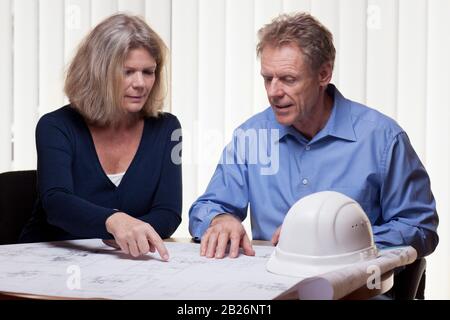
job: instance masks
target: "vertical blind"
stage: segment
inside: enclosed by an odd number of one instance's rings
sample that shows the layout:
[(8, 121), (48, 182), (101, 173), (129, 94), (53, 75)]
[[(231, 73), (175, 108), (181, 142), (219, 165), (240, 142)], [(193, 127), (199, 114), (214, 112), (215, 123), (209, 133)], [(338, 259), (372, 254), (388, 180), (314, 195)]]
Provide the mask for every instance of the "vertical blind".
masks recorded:
[(67, 101), (62, 91), (64, 70), (81, 38), (96, 24), (105, 17), (118, 11), (125, 11), (141, 15), (162, 37), (171, 50), (171, 83), (166, 109), (178, 116), (183, 128), (183, 221), (175, 236), (187, 236), (188, 210), (192, 202), (204, 191), (219, 158), (222, 149), (231, 137), (232, 130), (250, 116), (262, 110), (268, 105), (255, 52), (257, 30), (281, 12), (309, 11), (326, 25), (334, 35), (337, 54), (333, 81), (345, 96), (366, 104), (396, 119), (407, 132), (414, 146), (430, 175), (440, 217), (440, 243), (436, 252), (427, 259), (427, 297), (450, 299), (450, 266), (449, 181), (449, 120), (450, 100), (444, 96), (450, 88), (450, 42), (447, 37), (450, 32), (450, 2), (446, 0), (85, 0), (1, 0), (0, 9), (0, 172), (36, 168), (34, 128), (40, 116), (63, 105)]

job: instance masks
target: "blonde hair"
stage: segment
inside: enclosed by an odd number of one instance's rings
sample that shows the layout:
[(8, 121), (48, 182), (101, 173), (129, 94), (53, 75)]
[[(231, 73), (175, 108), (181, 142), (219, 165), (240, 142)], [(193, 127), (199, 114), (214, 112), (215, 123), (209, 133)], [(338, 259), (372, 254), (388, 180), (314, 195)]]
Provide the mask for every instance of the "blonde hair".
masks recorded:
[(156, 61), (155, 81), (148, 98), (141, 112), (141, 117), (157, 117), (162, 109), (166, 90), (163, 70), (167, 53), (167, 47), (157, 33), (151, 29), (145, 21), (139, 17), (125, 14), (115, 14), (102, 21), (89, 33), (81, 43), (67, 71), (64, 90), (73, 108), (79, 111), (89, 123), (102, 126), (116, 123), (120, 119), (122, 112), (122, 96), (123, 64), (130, 50), (144, 47)]
[(261, 28), (258, 32), (259, 42), (257, 46), (257, 55), (260, 56), (265, 46), (269, 45), (277, 47), (292, 43), (296, 44), (305, 56), (312, 70), (316, 71), (326, 62), (330, 62), (333, 68), (336, 53), (331, 32), (316, 19), (308, 13), (302, 12), (293, 14), (283, 14), (277, 17)]

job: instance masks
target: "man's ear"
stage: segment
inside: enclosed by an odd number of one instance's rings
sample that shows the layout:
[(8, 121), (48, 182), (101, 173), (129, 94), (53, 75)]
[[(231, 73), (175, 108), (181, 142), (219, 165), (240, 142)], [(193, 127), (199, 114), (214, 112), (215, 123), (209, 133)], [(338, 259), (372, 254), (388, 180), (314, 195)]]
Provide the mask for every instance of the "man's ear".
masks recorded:
[(319, 74), (318, 72), (319, 78), (319, 82), (321, 86), (326, 87), (330, 82), (331, 81), (333, 68), (331, 62), (326, 62), (322, 64), (322, 65), (319, 69)]

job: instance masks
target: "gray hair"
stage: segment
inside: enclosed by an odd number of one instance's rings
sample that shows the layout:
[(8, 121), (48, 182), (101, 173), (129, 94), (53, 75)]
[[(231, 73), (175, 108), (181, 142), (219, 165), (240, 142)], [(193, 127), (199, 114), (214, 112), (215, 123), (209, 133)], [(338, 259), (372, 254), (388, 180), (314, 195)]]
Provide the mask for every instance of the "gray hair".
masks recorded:
[(317, 70), (323, 63), (330, 62), (333, 68), (336, 52), (333, 42), (333, 37), (330, 31), (315, 18), (307, 13), (301, 12), (293, 14), (283, 14), (277, 17), (261, 28), (258, 32), (259, 42), (257, 46), (257, 55), (260, 56), (264, 48), (268, 45), (278, 47), (291, 43), (297, 45), (304, 55), (305, 55), (312, 70)]

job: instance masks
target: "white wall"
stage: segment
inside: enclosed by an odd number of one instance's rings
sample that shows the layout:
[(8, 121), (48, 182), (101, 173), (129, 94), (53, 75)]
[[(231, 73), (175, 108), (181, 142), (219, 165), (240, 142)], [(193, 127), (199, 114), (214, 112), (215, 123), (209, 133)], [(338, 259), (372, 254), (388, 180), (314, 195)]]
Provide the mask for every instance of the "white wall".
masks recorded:
[[(77, 44), (90, 28), (106, 16), (117, 11), (128, 11), (142, 15), (161, 35), (171, 49), (171, 89), (166, 108), (179, 117), (184, 131), (183, 169), (184, 199), (183, 223), (174, 236), (187, 236), (187, 212), (191, 204), (204, 190), (219, 158), (221, 150), (231, 136), (232, 129), (256, 112), (263, 109), (267, 104), (255, 51), (256, 31), (278, 13), (301, 10), (310, 12), (321, 20), (334, 33), (337, 56), (333, 81), (347, 97), (367, 104), (395, 118), (407, 131), (416, 150), (429, 172), (440, 218), (439, 232), (441, 241), (436, 252), (427, 259), (427, 298), (450, 299), (449, 214), (449, 119), (450, 101), (445, 95), (450, 87), (450, 42), (447, 37), (450, 32), (450, 1), (442, 0), (128, 0), (1, 0), (0, 5), (0, 120), (0, 171), (35, 168), (34, 126), (39, 116), (61, 106), (66, 100), (62, 92), (63, 72)], [(13, 132), (15, 145), (10, 146)]]

